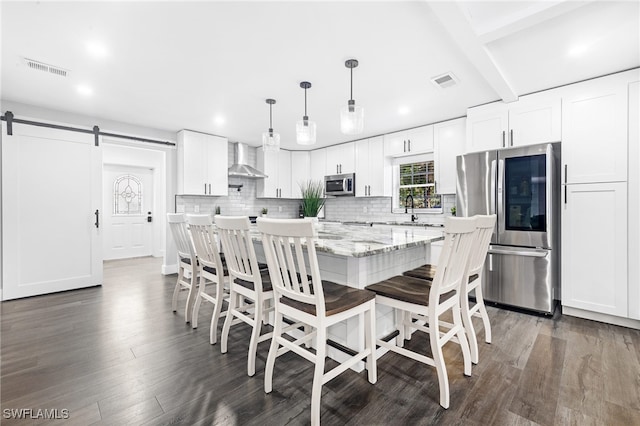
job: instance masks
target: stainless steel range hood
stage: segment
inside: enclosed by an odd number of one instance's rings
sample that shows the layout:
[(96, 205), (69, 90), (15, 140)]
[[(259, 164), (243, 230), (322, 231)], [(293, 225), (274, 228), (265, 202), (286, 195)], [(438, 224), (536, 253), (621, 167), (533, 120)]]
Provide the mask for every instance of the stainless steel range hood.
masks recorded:
[(228, 175), (231, 177), (243, 177), (256, 179), (269, 177), (268, 176), (248, 164), (248, 159), (249, 157), (248, 152), (249, 146), (243, 143), (236, 142), (234, 145), (234, 156), (235, 162), (228, 170)]

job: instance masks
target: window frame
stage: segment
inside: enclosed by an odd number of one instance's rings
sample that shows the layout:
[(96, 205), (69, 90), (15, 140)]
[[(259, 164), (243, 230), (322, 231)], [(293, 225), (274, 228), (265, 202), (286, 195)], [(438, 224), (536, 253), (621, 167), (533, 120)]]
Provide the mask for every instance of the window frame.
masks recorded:
[[(422, 187), (426, 188), (433, 187), (435, 192), (436, 185), (434, 179), (434, 183), (429, 183), (413, 185), (400, 185), (400, 167), (403, 165), (424, 162), (435, 162), (433, 153), (429, 153), (425, 154), (415, 155), (394, 158), (392, 166), (392, 213), (398, 213), (405, 214), (405, 207), (400, 205), (400, 188), (417, 187)], [(443, 204), (442, 195), (435, 193), (440, 199), (440, 207), (434, 208), (414, 208), (412, 213), (443, 214)], [(407, 214), (411, 212), (409, 207)]]

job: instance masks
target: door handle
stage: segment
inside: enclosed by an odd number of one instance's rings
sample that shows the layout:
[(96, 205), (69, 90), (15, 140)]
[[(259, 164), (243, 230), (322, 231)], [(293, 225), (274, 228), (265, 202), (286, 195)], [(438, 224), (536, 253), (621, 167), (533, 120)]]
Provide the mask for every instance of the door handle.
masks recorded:
[(488, 251), (489, 254), (496, 255), (511, 255), (527, 257), (531, 257), (542, 258), (546, 257), (548, 253), (547, 251), (511, 250), (495, 248), (490, 248)]
[(513, 129), (510, 129), (510, 146), (513, 146)]
[(565, 183), (564, 188), (564, 203), (566, 206), (567, 202), (567, 186)]
[(149, 210), (147, 218), (147, 222), (151, 223), (152, 221), (152, 215), (150, 211)]
[(568, 168), (567, 164), (565, 164), (564, 169), (564, 182), (566, 185), (567, 181), (567, 176)]
[(505, 132), (503, 129), (502, 134), (502, 147), (505, 147)]
[(99, 211), (97, 208), (95, 211), (95, 227), (98, 228), (99, 228)]

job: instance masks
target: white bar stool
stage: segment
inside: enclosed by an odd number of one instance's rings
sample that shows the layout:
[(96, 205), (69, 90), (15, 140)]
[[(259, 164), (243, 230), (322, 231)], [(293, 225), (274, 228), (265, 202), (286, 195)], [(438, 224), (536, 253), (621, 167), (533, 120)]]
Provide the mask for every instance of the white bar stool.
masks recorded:
[[(188, 289), (188, 294), (185, 309), (185, 322), (191, 322), (193, 306), (196, 297), (197, 277), (198, 268), (197, 265), (197, 258), (190, 238), (185, 220), (185, 215), (180, 213), (167, 213), (167, 218), (170, 229), (178, 254), (178, 277), (174, 291), (172, 301), (172, 311), (176, 312), (179, 292), (183, 289)], [(190, 274), (190, 279), (185, 276)]]

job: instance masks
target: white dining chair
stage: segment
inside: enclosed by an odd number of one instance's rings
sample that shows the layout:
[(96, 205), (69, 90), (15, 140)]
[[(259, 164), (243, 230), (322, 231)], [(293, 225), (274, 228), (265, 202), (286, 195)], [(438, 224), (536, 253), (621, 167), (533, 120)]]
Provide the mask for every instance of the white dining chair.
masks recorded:
[[(461, 313), (470, 348), (472, 363), (477, 364), (479, 360), (479, 352), (476, 333), (471, 317), (481, 317), (484, 328), (485, 343), (491, 343), (491, 325), (484, 301), (482, 290), (482, 283), (485, 261), (496, 222), (496, 215), (476, 215), (477, 223), (474, 246), (471, 251), (469, 269), (469, 277), (461, 292)], [(433, 265), (427, 264), (403, 273), (403, 275), (433, 281), (437, 267)], [(469, 298), (474, 291), (475, 296), (475, 303), (471, 307)]]
[(217, 340), (217, 329), (219, 318), (227, 313), (221, 311), (224, 300), (229, 291), (229, 274), (220, 254), (217, 242), (215, 229), (210, 215), (198, 215), (188, 214), (187, 219), (189, 230), (199, 265), (199, 276), (198, 295), (194, 304), (191, 324), (193, 328), (197, 328), (199, 311), (202, 301), (213, 304), (213, 311), (210, 326), (210, 344), (215, 344)]
[(197, 259), (187, 227), (184, 214), (178, 213), (168, 213), (167, 218), (172, 237), (176, 246), (178, 257), (178, 278), (174, 290), (172, 300), (172, 311), (176, 313), (178, 299), (180, 291), (184, 289), (188, 290), (188, 295), (185, 304), (185, 321), (191, 323), (193, 307), (197, 290), (197, 282), (198, 274)]
[[(389, 341), (377, 340), (378, 345), (405, 356), (436, 368), (440, 394), (440, 405), (445, 408), (449, 407), (450, 400), (447, 370), (442, 348), (448, 341), (458, 341), (463, 355), (464, 375), (471, 376), (471, 367), (470, 352), (460, 312), (460, 294), (462, 282), (467, 276), (470, 252), (473, 246), (476, 226), (476, 220), (472, 218), (445, 218), (445, 238), (436, 273), (432, 282), (400, 275), (366, 287), (367, 289), (376, 293), (376, 303), (388, 306), (400, 312), (396, 326), (399, 333), (398, 339)], [(429, 334), (432, 357), (404, 348), (403, 342), (405, 337), (409, 337), (413, 330), (421, 331)], [(453, 326), (445, 331), (440, 330), (441, 316), (450, 310), (453, 320)], [(413, 322), (417, 317), (421, 322)]]
[[(372, 292), (321, 280), (314, 240), (314, 228), (311, 219), (272, 219), (258, 218), (257, 223), (258, 229), (262, 234), (262, 241), (275, 296), (275, 313), (274, 332), (266, 364), (265, 379), (265, 393), (271, 393), (273, 386), (273, 375), (276, 358), (290, 351), (294, 352), (315, 364), (311, 398), (311, 425), (320, 425), (320, 405), (322, 386), (346, 370), (365, 359), (369, 383), (376, 383), (377, 379), (375, 352), (375, 296)], [(324, 372), (327, 341), (327, 332), (329, 327), (347, 319), (358, 316), (364, 319), (365, 338), (364, 347), (357, 353), (327, 372)], [(308, 331), (301, 337), (295, 340), (283, 337), (286, 332), (283, 317), (305, 325)], [(308, 344), (315, 336), (315, 353), (301, 346)]]

